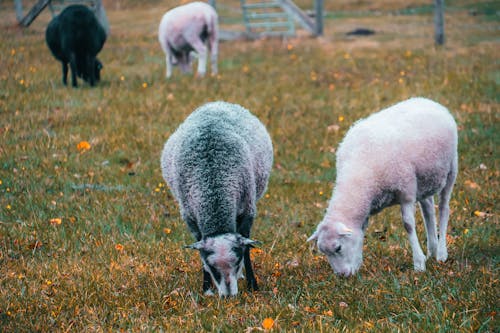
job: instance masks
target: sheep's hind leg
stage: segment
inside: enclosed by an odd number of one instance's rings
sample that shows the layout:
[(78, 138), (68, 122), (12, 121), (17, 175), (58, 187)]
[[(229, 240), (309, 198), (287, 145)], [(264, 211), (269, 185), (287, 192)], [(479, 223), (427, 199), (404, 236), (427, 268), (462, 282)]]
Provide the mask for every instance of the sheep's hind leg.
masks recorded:
[(437, 257), (437, 247), (438, 243), (437, 232), (435, 211), (434, 204), (434, 200), (433, 195), (424, 199), (419, 202), (420, 207), (422, 216), (425, 222), (426, 233), (427, 237), (427, 258), (432, 257), (432, 256)]
[(425, 265), (426, 257), (423, 252), (419, 244), (418, 237), (416, 232), (414, 215), (415, 211), (413, 202), (406, 202), (401, 204), (401, 212), (404, 226), (408, 234), (409, 239), (412, 250), (413, 255), (414, 269), (416, 271), (425, 271)]
[(211, 71), (212, 75), (217, 75), (218, 71), (217, 59), (218, 55), (218, 37), (214, 34), (216, 33), (212, 33), (209, 37), (208, 43), (209, 43), (210, 54), (211, 66)]
[(70, 59), (71, 76), (72, 80), (72, 86), (76, 88), (77, 86), (77, 73), (76, 58), (74, 54), (71, 54)]
[(67, 85), (67, 80), (68, 68), (68, 64), (65, 62), (61, 62), (62, 64), (62, 81), (64, 85)]
[(207, 48), (205, 44), (200, 40), (202, 39), (197, 39), (193, 41), (192, 41), (191, 45), (193, 49), (194, 49), (198, 56), (198, 61), (197, 74), (200, 78), (204, 76), (206, 72), (207, 60)]
[(449, 206), (452, 191), (456, 176), (456, 167), (454, 167), (447, 177), (447, 181), (445, 186), (439, 194), (439, 236), (437, 252), (437, 261), (443, 262), (447, 260), (448, 255), (446, 241), (447, 229), (450, 211)]

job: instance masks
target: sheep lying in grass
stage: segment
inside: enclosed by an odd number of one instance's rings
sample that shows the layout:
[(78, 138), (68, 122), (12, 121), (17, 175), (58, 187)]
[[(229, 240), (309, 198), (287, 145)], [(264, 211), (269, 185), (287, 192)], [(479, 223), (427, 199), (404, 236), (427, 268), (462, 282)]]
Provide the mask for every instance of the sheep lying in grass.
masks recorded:
[(211, 54), (211, 69), (213, 75), (217, 74), (218, 36), (218, 18), (215, 9), (208, 4), (201, 2), (195, 2), (173, 8), (164, 15), (159, 26), (158, 38), (166, 57), (166, 77), (169, 78), (172, 74), (172, 66), (178, 64), (183, 73), (191, 72), (191, 64), (192, 60), (190, 54), (193, 50), (199, 56), (197, 73), (201, 77), (205, 76), (207, 61), (207, 47)]
[[(347, 276), (356, 273), (362, 263), (362, 251), (364, 232), (368, 223), (368, 217), (391, 205), (400, 204), (403, 223), (408, 234), (413, 254), (414, 270), (424, 272), (426, 258), (419, 244), (416, 232), (414, 215), (415, 203), (419, 202), (426, 228), (428, 257), (435, 256), (438, 261), (445, 261), (447, 257), (446, 234), (449, 215), (449, 203), (452, 190), (457, 173), (457, 129), (455, 121), (446, 108), (430, 100), (422, 98), (412, 98), (381, 111), (355, 123), (347, 133), (337, 152), (337, 176), (335, 189), (324, 218), (308, 241), (315, 240), (320, 251), (327, 255), (330, 264), (336, 273)], [(437, 236), (433, 194), (439, 194), (439, 240)]]
[(187, 224), (197, 242), (187, 247), (199, 250), (203, 264), (203, 290), (207, 295), (212, 293), (213, 280), (220, 296), (234, 295), (238, 292), (237, 279), (240, 277), (244, 263), (248, 290), (258, 290), (257, 282), (254, 276), (250, 259), (250, 249), (255, 242), (249, 238), (251, 229), (256, 212), (256, 202), (265, 192), (273, 160), (273, 150), (271, 140), (263, 124), (247, 110), (238, 105), (221, 102), (214, 102), (203, 105), (192, 113), (169, 138), (164, 147), (161, 158), (162, 174), (179, 204), (182, 218)]
[(62, 63), (62, 70), (63, 74), (62, 79), (64, 85), (67, 85), (68, 62), (71, 69), (72, 86), (77, 88), (77, 76), (82, 78), (92, 86), (100, 80), (100, 71), (102, 68), (102, 64), (96, 57), (102, 48), (106, 38), (106, 33), (92, 11), (84, 5), (72, 5), (67, 7), (49, 23), (46, 32), (46, 42), (54, 57)]

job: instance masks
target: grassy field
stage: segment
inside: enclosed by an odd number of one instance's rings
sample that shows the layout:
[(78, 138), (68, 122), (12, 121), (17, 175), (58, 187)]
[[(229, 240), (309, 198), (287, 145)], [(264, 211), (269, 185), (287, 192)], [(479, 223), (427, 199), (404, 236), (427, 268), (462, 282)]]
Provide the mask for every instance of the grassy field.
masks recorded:
[[(175, 71), (172, 80), (165, 80), (165, 62), (155, 34), (162, 13), (177, 1), (153, 1), (142, 7), (131, 1), (107, 1), (111, 34), (99, 57), (104, 64), (101, 83), (94, 89), (85, 84), (76, 90), (62, 85), (60, 64), (53, 59), (44, 42), (44, 32), (51, 15), (44, 13), (27, 29), (15, 28), (11, 3), (1, 2), (0, 71), (0, 332), (161, 331), (199, 331), (244, 332), (259, 331), (273, 324), (269, 330), (307, 332), (357, 331), (448, 332), (498, 332), (500, 239), (498, 211), (500, 124), (499, 7), (492, 1), (447, 1), (446, 27), (447, 43), (443, 48), (434, 48), (432, 12), (425, 10), (428, 1), (381, 1), (377, 6), (345, 0), (328, 1), (324, 37), (315, 40), (302, 31), (297, 39), (224, 42), (220, 45), (219, 75), (200, 80)], [(452, 198), (448, 243), (449, 260), (441, 264), (429, 259), (426, 273), (413, 273), (411, 251), (397, 208), (390, 208), (372, 218), (366, 234), (363, 265), (357, 275), (348, 279), (335, 276), (324, 257), (305, 242), (324, 214), (335, 180), (335, 149), (353, 121), (411, 96), (426, 96), (450, 108), (459, 125), (459, 174)], [(239, 297), (222, 300), (201, 293), (201, 264), (197, 253), (182, 248), (193, 240), (179, 214), (178, 207), (161, 177), (159, 158), (164, 141), (196, 107), (213, 99), (239, 103), (257, 115), (268, 128), (275, 147), (275, 162), (266, 196), (260, 201), (252, 237), (263, 244), (251, 253), (261, 292), (245, 293), (245, 281), (241, 281)], [(353, 38), (344, 35), (359, 26), (376, 30), (374, 36)], [(424, 224), (418, 215), (418, 232), (425, 252)]]

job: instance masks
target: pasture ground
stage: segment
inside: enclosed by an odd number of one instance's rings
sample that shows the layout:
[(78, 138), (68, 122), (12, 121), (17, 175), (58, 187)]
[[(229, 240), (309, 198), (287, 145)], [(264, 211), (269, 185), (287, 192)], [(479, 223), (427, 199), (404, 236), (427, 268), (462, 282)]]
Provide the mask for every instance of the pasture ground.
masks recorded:
[[(10, 1), (0, 3), (1, 30), (0, 48), (0, 332), (97, 331), (199, 331), (246, 332), (264, 330), (308, 332), (336, 331), (487, 332), (499, 331), (499, 152), (499, 7), (494, 1), (447, 1), (445, 47), (434, 48), (432, 8), (424, 1), (328, 1), (324, 38), (314, 39), (301, 32), (298, 38), (220, 43), (219, 75), (200, 80), (174, 72), (173, 79), (166, 81), (164, 58), (156, 38), (157, 25), (164, 11), (179, 1), (152, 1), (143, 6), (133, 1), (105, 0), (112, 32), (99, 57), (104, 64), (101, 83), (91, 90), (86, 84), (77, 89), (62, 86), (60, 65), (53, 59), (44, 42), (44, 30), (51, 16), (45, 12), (27, 29), (16, 28)], [(449, 260), (441, 264), (430, 258), (426, 273), (413, 273), (410, 247), (396, 206), (372, 218), (365, 239), (364, 262), (358, 275), (347, 279), (335, 276), (324, 257), (305, 242), (323, 216), (335, 180), (335, 148), (353, 121), (411, 96), (426, 96), (449, 107), (459, 125), (460, 170), (452, 198), (448, 241)], [(251, 253), (261, 292), (245, 293), (245, 281), (241, 281), (239, 297), (222, 300), (201, 295), (201, 265), (198, 254), (182, 247), (194, 241), (180, 218), (178, 208), (161, 177), (159, 158), (163, 143), (189, 113), (202, 104), (216, 99), (239, 103), (257, 115), (266, 124), (275, 146), (275, 163), (266, 196), (260, 200), (252, 237), (263, 244)], [(345, 33), (358, 27), (373, 28), (377, 34), (367, 37), (347, 37)], [(425, 252), (425, 233), (418, 215), (418, 233)]]

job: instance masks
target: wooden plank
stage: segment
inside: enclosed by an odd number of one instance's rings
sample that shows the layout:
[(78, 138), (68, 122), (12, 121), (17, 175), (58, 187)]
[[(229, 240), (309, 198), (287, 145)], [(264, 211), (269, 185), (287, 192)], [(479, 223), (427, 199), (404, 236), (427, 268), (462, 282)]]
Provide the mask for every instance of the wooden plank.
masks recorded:
[(280, 3), (276, 1), (274, 2), (260, 3), (256, 3), (244, 4), (241, 6), (245, 9), (254, 9), (273, 8), (277, 8), (281, 7)]
[(281, 5), (284, 10), (289, 14), (296, 19), (299, 24), (307, 30), (312, 33), (315, 34), (316, 26), (315, 22), (290, 0), (280, 0)]
[(50, 0), (39, 0), (31, 9), (28, 13), (19, 23), (21, 25), (25, 27), (29, 26), (33, 21), (48, 4), (49, 4)]
[(252, 28), (266, 28), (270, 29), (276, 27), (286, 27), (286, 28), (290, 27), (290, 23), (287, 21), (275, 21), (273, 22), (253, 22), (249, 23), (249, 26)]
[(247, 14), (247, 17), (251, 19), (288, 19), (288, 14), (282, 12), (266, 13), (259, 13), (251, 12)]

